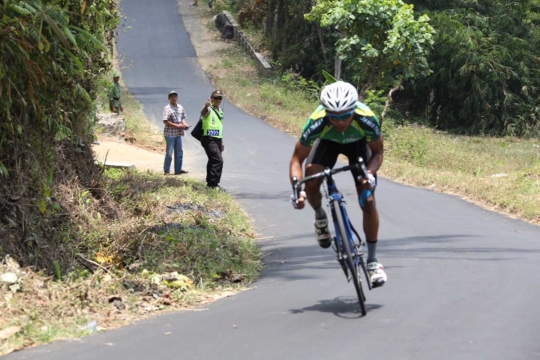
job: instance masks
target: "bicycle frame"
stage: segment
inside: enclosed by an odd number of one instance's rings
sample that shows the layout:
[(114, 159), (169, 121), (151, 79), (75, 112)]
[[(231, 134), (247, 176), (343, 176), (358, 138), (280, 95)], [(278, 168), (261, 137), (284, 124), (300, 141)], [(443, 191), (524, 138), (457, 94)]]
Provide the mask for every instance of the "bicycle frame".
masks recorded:
[[(335, 250), (338, 257), (338, 261), (342, 264), (343, 258), (347, 256), (347, 252), (341, 247), (345, 244), (348, 244), (349, 250), (352, 256), (353, 263), (356, 268), (360, 266), (364, 269), (365, 265), (363, 261), (362, 254), (363, 243), (361, 239), (353, 228), (348, 216), (344, 198), (338, 190), (330, 171), (325, 178), (328, 193), (326, 197), (331, 211), (335, 232)], [(347, 239), (342, 239), (335, 208), (335, 201), (340, 208), (340, 212), (345, 228)], [(344, 267), (349, 283), (351, 279), (345, 270), (347, 268)], [(371, 289), (371, 284), (368, 279), (367, 283), (370, 291)]]
[[(370, 291), (372, 289), (361, 250), (363, 243), (360, 237), (350, 222), (346, 209), (344, 200), (336, 185), (332, 175), (345, 171), (355, 169), (360, 170), (361, 176), (367, 180), (367, 171), (362, 158), (359, 158), (358, 163), (335, 169), (326, 168), (323, 172), (318, 173), (299, 180), (294, 176), (292, 180), (293, 186), (293, 201), (297, 203), (300, 190), (302, 184), (315, 179), (324, 178), (326, 182), (327, 193), (326, 197), (330, 208), (335, 230), (334, 245), (334, 249), (336, 252), (337, 259), (345, 273), (348, 283), (353, 280), (358, 297), (360, 307), (363, 315), (366, 315), (365, 296), (361, 284), (361, 276), (359, 272), (360, 267), (363, 271)], [(362, 197), (367, 197), (369, 194), (362, 193)]]

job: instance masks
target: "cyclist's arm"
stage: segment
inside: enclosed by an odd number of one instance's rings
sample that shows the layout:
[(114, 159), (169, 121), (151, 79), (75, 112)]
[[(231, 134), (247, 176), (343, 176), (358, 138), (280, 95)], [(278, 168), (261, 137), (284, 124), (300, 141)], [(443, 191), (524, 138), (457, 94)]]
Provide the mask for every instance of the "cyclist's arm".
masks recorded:
[(374, 174), (379, 170), (383, 161), (383, 155), (384, 149), (382, 136), (377, 140), (368, 144), (371, 150), (372, 155), (367, 165), (367, 169), (369, 173)]
[(297, 141), (295, 145), (294, 151), (290, 163), (290, 179), (292, 185), (292, 179), (295, 175), (298, 180), (303, 179), (303, 174), (302, 165), (305, 160), (308, 156), (310, 152), (311, 148), (303, 145), (298, 141)]

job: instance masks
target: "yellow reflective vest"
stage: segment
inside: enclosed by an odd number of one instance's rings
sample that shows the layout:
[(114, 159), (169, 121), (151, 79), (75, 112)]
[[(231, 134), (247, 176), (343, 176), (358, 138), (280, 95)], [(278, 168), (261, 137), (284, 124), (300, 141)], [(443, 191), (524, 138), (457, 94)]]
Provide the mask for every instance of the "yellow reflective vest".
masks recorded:
[(223, 117), (223, 111), (218, 107), (209, 106), (209, 112), (206, 117), (202, 117), (202, 122), (203, 136), (207, 136), (217, 138), (223, 138), (223, 127), (222, 123)]

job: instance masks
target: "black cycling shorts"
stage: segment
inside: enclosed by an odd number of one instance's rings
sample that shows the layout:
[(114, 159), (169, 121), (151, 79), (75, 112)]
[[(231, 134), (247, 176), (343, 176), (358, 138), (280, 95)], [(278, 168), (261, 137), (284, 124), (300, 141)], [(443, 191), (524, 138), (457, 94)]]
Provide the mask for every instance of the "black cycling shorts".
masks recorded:
[[(345, 144), (341, 144), (333, 141), (322, 139), (317, 139), (314, 144), (306, 161), (306, 164), (316, 164), (321, 165), (325, 168), (333, 168), (335, 165), (340, 154), (347, 156), (349, 160), (349, 164), (353, 164), (357, 162), (358, 158), (361, 157), (366, 165), (371, 157), (371, 151), (365, 139), (351, 143)], [(356, 185), (360, 184), (359, 178), (360, 172), (355, 169), (351, 170)]]

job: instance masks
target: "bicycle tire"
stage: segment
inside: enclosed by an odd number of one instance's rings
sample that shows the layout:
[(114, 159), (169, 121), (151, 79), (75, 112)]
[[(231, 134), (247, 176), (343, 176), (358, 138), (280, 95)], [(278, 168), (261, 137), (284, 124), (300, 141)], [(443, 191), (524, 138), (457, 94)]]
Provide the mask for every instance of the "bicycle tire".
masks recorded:
[(365, 296), (362, 287), (359, 275), (358, 268), (354, 263), (353, 258), (349, 244), (348, 238), (344, 222), (343, 213), (342, 215), (340, 204), (338, 200), (334, 200), (334, 208), (342, 241), (341, 241), (345, 250), (347, 257), (346, 262), (349, 268), (354, 284), (358, 299), (361, 312), (364, 317), (367, 313), (365, 302)]
[[(371, 290), (372, 289), (369, 276), (364, 262), (362, 256), (360, 256), (359, 259), (360, 266), (365, 276), (366, 282), (368, 285), (369, 290)], [(360, 243), (362, 242), (361, 238), (356, 230), (352, 224), (350, 224), (352, 230), (355, 235)], [(361, 277), (360, 273), (358, 276)]]

